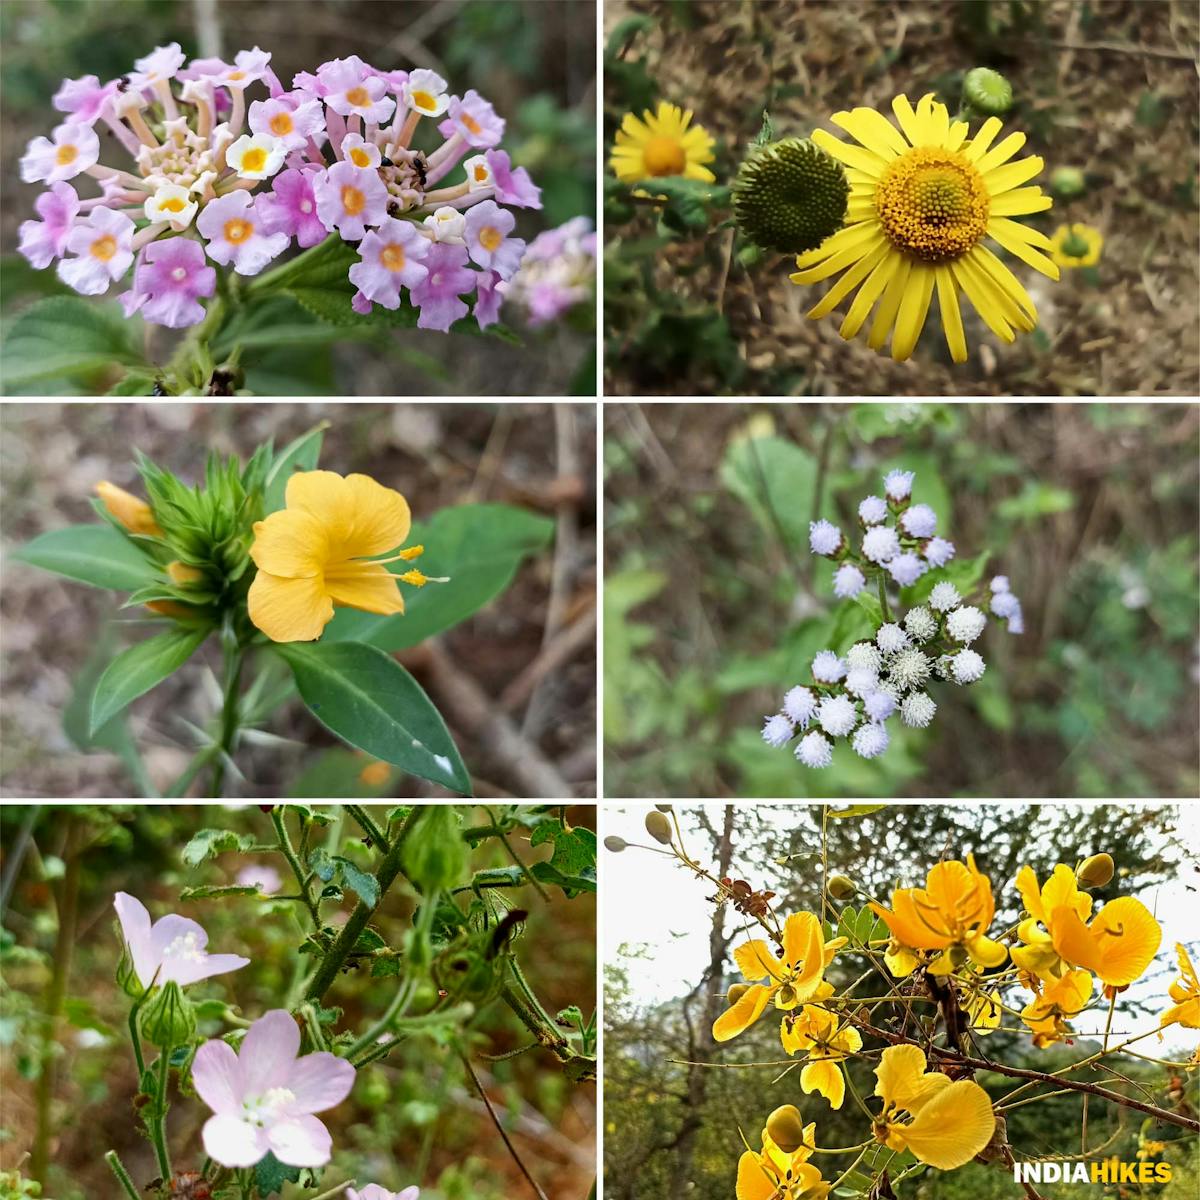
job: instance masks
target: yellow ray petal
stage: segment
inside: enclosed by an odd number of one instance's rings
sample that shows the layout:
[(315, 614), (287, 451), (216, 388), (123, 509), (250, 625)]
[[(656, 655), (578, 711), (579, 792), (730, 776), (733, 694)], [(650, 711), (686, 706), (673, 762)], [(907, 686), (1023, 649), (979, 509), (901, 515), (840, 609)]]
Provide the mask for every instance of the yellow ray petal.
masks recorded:
[(839, 331), (841, 337), (848, 340), (856, 336), (874, 304), (889, 282), (895, 271), (899, 269), (903, 259), (901, 255), (885, 246), (885, 253), (859, 290), (844, 319)]
[(950, 267), (955, 280), (966, 294), (971, 303), (990, 330), (1007, 343), (1015, 341), (1015, 334), (1004, 319), (1002, 307), (992, 288), (988, 287), (982, 271), (971, 266), (969, 256), (950, 263)]
[(1013, 189), (999, 196), (993, 196), (988, 207), (992, 217), (1026, 215), (1049, 209), (1053, 204), (1052, 197), (1042, 192), (1040, 186)]
[(849, 112), (840, 112), (833, 115), (831, 121), (847, 132), (869, 150), (887, 162), (910, 149), (903, 137), (893, 124), (874, 108), (858, 107)]
[(945, 337), (953, 362), (960, 363), (967, 361), (968, 353), (955, 284), (949, 267), (941, 263), (935, 268), (940, 313)]
[(923, 123), (919, 121), (906, 95), (901, 95), (894, 98), (892, 102), (892, 108), (902, 131), (913, 147), (923, 144)]
[(898, 268), (892, 276), (884, 292), (872, 324), (868, 337), (868, 346), (873, 349), (879, 349), (886, 340), (894, 322), (906, 288), (912, 263), (901, 255)]
[(826, 1097), (831, 1107), (836, 1110), (842, 1108), (845, 1092), (845, 1082), (841, 1069), (836, 1063), (826, 1059), (820, 1059), (807, 1064), (801, 1073), (801, 1087), (804, 1093), (809, 1094), (814, 1091)]
[(826, 315), (868, 275), (888, 252), (887, 242), (882, 241), (873, 251), (845, 272), (842, 276), (825, 295), (806, 315), (811, 319), (818, 319)]
[(844, 226), (844, 227), (828, 237), (817, 247), (796, 256), (796, 266), (802, 270), (825, 261), (852, 245), (857, 245), (866, 240), (862, 222)]
[(986, 154), (976, 162), (976, 168), (984, 174), (1006, 162), (1024, 146), (1026, 141), (1026, 135), (1018, 130), (1002, 140)]
[(318, 639), (334, 613), (333, 604), (320, 578), (281, 578), (259, 569), (248, 592), (248, 612), (253, 624), (275, 642), (308, 641)]
[(895, 361), (907, 361), (915, 348), (925, 321), (934, 285), (934, 270), (929, 264), (917, 263), (912, 268), (908, 284), (899, 308), (892, 340), (892, 356)]
[(968, 257), (971, 262), (979, 266), (995, 285), (1003, 297), (1013, 306), (1014, 316), (1005, 318), (1027, 331), (1031, 331), (1037, 321), (1037, 312), (1032, 300), (1020, 282), (1006, 265), (987, 247), (981, 244), (976, 246)]
[(882, 175), (887, 165), (883, 158), (869, 150), (845, 142), (822, 129), (818, 129), (813, 132), (812, 141), (833, 156), (848, 166), (872, 178), (877, 178)]
[(959, 150), (966, 138), (968, 131), (968, 123), (964, 121), (957, 121), (950, 125), (949, 132), (945, 140), (945, 147), (950, 150)]
[(750, 987), (731, 1008), (717, 1018), (712, 1031), (714, 1039), (719, 1042), (727, 1041), (741, 1033), (759, 1018), (769, 1002), (772, 988), (757, 984)]
[(995, 116), (988, 118), (980, 128), (975, 137), (971, 139), (964, 151), (965, 156), (972, 162), (977, 162), (987, 151), (995, 137), (1002, 128), (1002, 122)]
[[(988, 233), (1008, 251), (1041, 273), (1057, 281), (1060, 277), (1060, 269), (1051, 259), (1031, 246), (1032, 239), (1023, 236), (1018, 231), (1026, 228), (1004, 218), (997, 218), (989, 222)], [(1036, 231), (1028, 231), (1048, 244), (1049, 240)]]
[(1002, 165), (982, 176), (990, 195), (994, 197), (1025, 183), (1040, 173), (1044, 165), (1043, 160), (1036, 155), (1028, 158)]
[(734, 959), (747, 982), (755, 982), (769, 978), (777, 982), (781, 977), (781, 969), (779, 961), (764, 939), (754, 939), (737, 946), (734, 951)]
[(876, 227), (869, 222), (855, 227), (854, 230), (863, 232), (855, 240), (848, 242), (840, 252), (822, 264), (797, 272), (790, 276), (793, 282), (803, 284), (818, 282), (852, 265), (873, 252), (885, 239)]

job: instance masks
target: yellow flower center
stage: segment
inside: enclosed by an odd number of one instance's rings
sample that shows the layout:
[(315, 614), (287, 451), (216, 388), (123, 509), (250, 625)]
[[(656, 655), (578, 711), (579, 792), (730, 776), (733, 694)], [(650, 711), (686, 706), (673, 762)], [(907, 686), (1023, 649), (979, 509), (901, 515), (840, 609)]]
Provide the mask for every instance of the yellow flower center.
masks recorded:
[(343, 208), (347, 215), (354, 216), (362, 212), (365, 206), (365, 197), (362, 191), (352, 186), (347, 185), (342, 188), (341, 197)]
[(277, 136), (283, 136), (292, 132), (294, 128), (294, 124), (290, 114), (286, 112), (278, 112), (270, 119), (269, 127), (273, 134)]
[(363, 87), (359, 86), (349, 90), (346, 94), (346, 99), (349, 104), (356, 107), (366, 107), (370, 105), (371, 101), (368, 91)]
[(478, 122), (471, 117), (468, 113), (462, 112), (460, 115), (460, 119), (463, 125), (473, 134), (478, 135), (482, 128)]
[(685, 151), (677, 139), (663, 136), (657, 136), (649, 139), (643, 147), (643, 155), (647, 173), (651, 176), (665, 176), (678, 175), (685, 170), (687, 161)]
[(106, 262), (113, 258), (117, 249), (116, 240), (110, 235), (105, 235), (92, 243), (90, 250), (91, 255), (101, 261)]
[(436, 101), (433, 95), (426, 91), (416, 90), (411, 93), (411, 99), (414, 107), (420, 110), (431, 111), (436, 107)]
[(59, 147), (56, 154), (56, 162), (58, 166), (66, 166), (72, 163), (77, 156), (78, 152), (76, 147), (70, 144), (66, 144)]
[(404, 249), (400, 244), (391, 243), (386, 246), (380, 256), (380, 260), (384, 267), (393, 272), (399, 271), (404, 268), (406, 260)]
[(474, 177), (476, 182), (483, 183), (487, 181), (488, 175), (488, 170), (483, 164), (477, 164), (474, 168)]
[(975, 166), (959, 152), (920, 146), (900, 156), (888, 166), (876, 188), (875, 205), (886, 235), (897, 248), (927, 262), (941, 262), (962, 256), (985, 236), (989, 214), (989, 192)]
[(479, 240), (481, 245), (489, 252), (493, 252), (500, 246), (503, 241), (503, 235), (497, 228), (490, 226), (484, 226), (479, 233)]
[(248, 239), (253, 231), (253, 226), (250, 222), (240, 219), (234, 219), (226, 222), (223, 232), (225, 240), (234, 244), (238, 244)]
[(355, 147), (350, 150), (350, 159), (358, 168), (365, 168), (369, 166), (370, 160), (365, 150), (360, 147)]
[(242, 159), (242, 169), (246, 171), (261, 171), (265, 165), (267, 157), (267, 150), (257, 147), (247, 150)]
[(175, 213), (181, 212), (185, 206), (185, 201), (177, 197), (172, 197), (161, 202), (159, 209)]

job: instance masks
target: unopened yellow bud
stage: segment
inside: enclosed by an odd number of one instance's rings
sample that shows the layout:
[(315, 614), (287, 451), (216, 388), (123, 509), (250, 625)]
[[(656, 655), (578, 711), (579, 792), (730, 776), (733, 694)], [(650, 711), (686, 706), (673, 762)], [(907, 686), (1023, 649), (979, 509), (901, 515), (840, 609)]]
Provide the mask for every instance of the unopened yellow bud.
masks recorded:
[(184, 585), (202, 580), (204, 576), (204, 572), (176, 559), (168, 564), (166, 570), (168, 575), (173, 582), (179, 585)]
[(664, 845), (669, 845), (672, 841), (672, 828), (671, 823), (667, 816), (657, 811), (652, 811), (645, 817), (645, 827), (647, 831), (655, 840)]
[(106, 481), (101, 481), (96, 486), (96, 491), (105, 507), (112, 516), (131, 533), (152, 536), (161, 536), (162, 532), (149, 505), (144, 501), (121, 488)]
[(727, 1001), (731, 1006), (737, 1003), (741, 998), (749, 989), (749, 985), (739, 983), (731, 986), (726, 993), (726, 997)]
[(803, 1145), (803, 1119), (797, 1107), (789, 1104), (778, 1107), (769, 1116), (766, 1123), (766, 1132), (774, 1143), (785, 1153), (791, 1154)]
[(1077, 873), (1077, 879), (1080, 885), (1086, 888), (1097, 888), (1104, 887), (1112, 880), (1114, 873), (1114, 862), (1111, 856), (1105, 852), (1089, 857), (1082, 863)]
[(827, 892), (832, 899), (842, 901), (847, 900), (854, 896), (858, 890), (856, 882), (845, 875), (838, 874), (830, 878), (827, 885)]

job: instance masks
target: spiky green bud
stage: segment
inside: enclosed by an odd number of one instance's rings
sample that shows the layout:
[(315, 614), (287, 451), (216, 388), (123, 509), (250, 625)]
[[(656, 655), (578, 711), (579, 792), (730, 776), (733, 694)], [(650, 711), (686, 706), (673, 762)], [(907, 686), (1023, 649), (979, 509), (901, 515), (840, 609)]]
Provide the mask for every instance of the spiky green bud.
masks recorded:
[(732, 187), (735, 220), (743, 234), (760, 247), (797, 255), (815, 248), (843, 226), (850, 189), (843, 166), (809, 139), (792, 137), (752, 149), (742, 164)]
[(192, 1006), (177, 983), (171, 980), (156, 993), (141, 1011), (139, 1024), (142, 1036), (154, 1045), (161, 1047), (171, 1047), (185, 1044), (195, 1035), (197, 1023), (195, 1013)]
[(1074, 167), (1059, 167), (1054, 170), (1050, 177), (1050, 189), (1055, 196), (1064, 199), (1072, 199), (1083, 195), (1087, 189), (1086, 176), (1081, 169)]

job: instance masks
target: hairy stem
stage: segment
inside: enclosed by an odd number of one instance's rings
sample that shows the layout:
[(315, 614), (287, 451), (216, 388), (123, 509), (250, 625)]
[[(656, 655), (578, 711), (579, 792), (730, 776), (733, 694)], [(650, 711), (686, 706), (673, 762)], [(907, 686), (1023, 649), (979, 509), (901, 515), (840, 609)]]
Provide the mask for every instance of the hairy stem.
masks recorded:
[(170, 1055), (172, 1047), (169, 1042), (161, 1048), (158, 1066), (158, 1094), (155, 1101), (154, 1115), (150, 1125), (150, 1132), (161, 1177), (166, 1181), (171, 1175), (170, 1157), (167, 1146), (165, 1121), (167, 1109), (167, 1090), (169, 1085)]
[(104, 1160), (107, 1162), (129, 1200), (142, 1200), (127, 1170), (124, 1166), (115, 1150), (110, 1150), (104, 1156)]
[(321, 922), (318, 905), (314, 900), (309, 889), (308, 877), (293, 848), (285, 823), (285, 809), (278, 805), (272, 808), (271, 816), (280, 850), (288, 862), (296, 879), (304, 902), (310, 913), (315, 930), (320, 930)]

